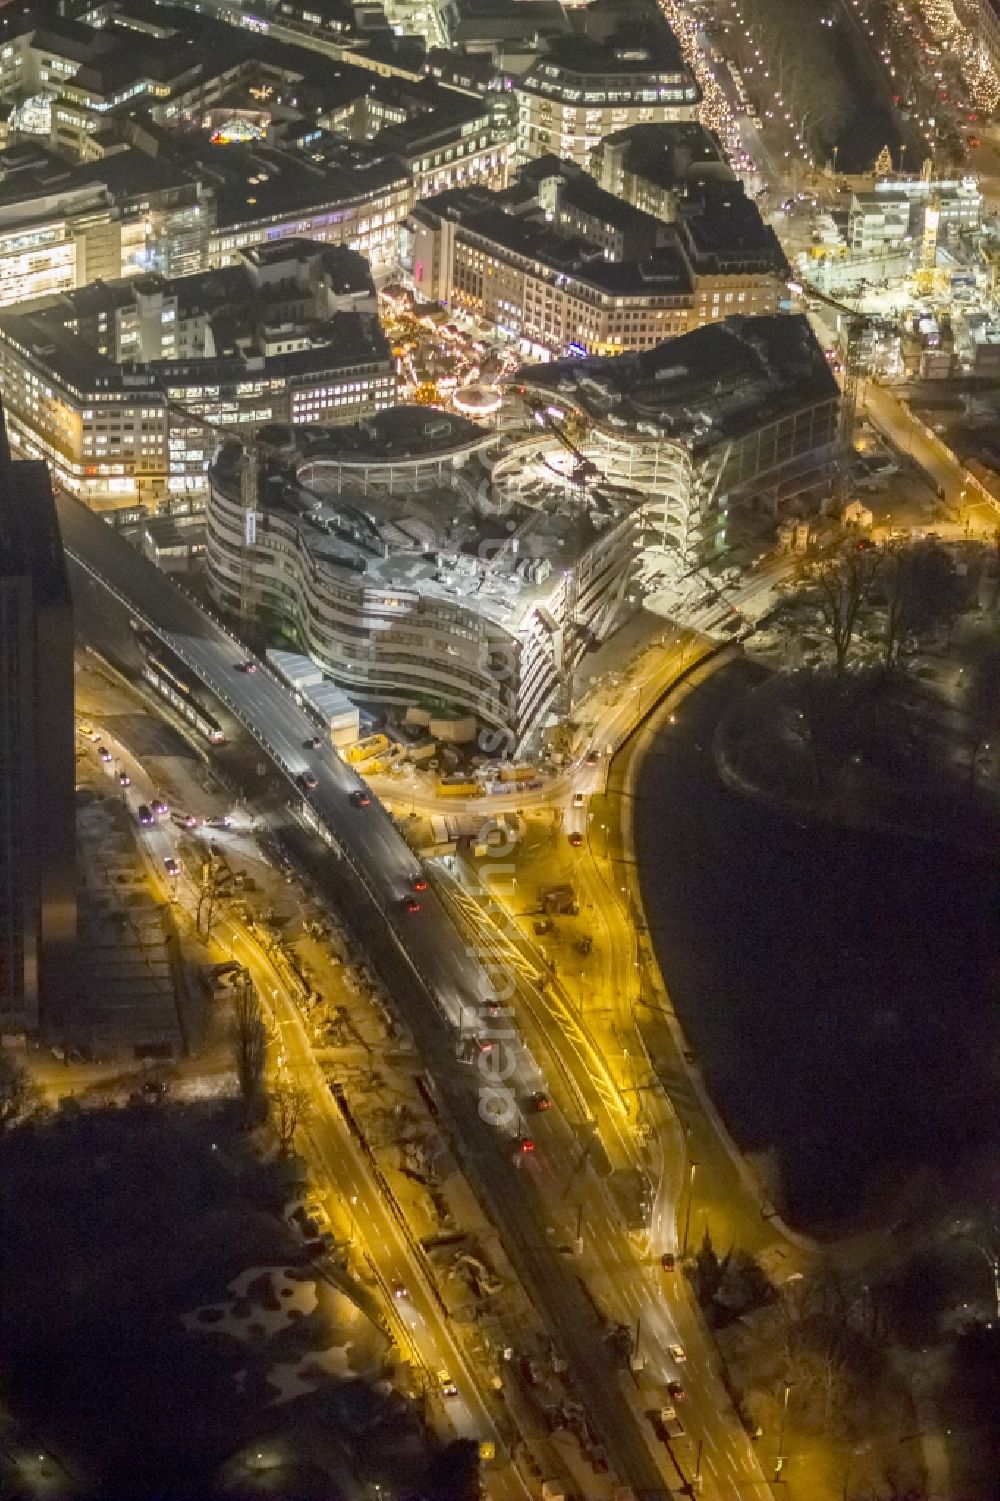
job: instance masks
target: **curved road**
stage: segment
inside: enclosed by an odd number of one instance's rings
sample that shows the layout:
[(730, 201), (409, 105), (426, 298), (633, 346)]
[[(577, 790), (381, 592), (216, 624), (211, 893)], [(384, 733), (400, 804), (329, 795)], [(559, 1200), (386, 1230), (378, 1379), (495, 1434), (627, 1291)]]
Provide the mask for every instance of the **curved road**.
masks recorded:
[[(308, 770), (318, 785), (302, 797), (317, 828), (356, 876), (359, 904), (375, 906), (388, 926), (391, 942), (417, 983), (397, 988), (396, 997), (439, 1094), (443, 1116), (450, 1119), (456, 1144), (524, 1286), (569, 1363), (580, 1396), (607, 1453), (612, 1469), (644, 1501), (665, 1501), (668, 1491), (661, 1464), (621, 1379), (613, 1369), (586, 1292), (553, 1245), (545, 1161), (522, 1170), (511, 1135), (495, 1129), (480, 1116), (480, 1091), (474, 1070), (456, 1065), (457, 1036), (469, 1007), (478, 1008), (493, 994), (490, 981), (475, 951), (468, 948), (432, 892), (428, 893), (419, 916), (405, 914), (402, 903), (421, 867), (378, 804), (360, 809), (350, 798), (363, 785), (328, 745), (315, 752), (303, 748), (317, 726), (269, 671), (240, 672), (247, 650), (176, 586), (95, 515), (67, 495), (56, 499), (64, 545), (71, 559), (168, 644), (245, 727), (291, 780)], [(515, 1037), (510, 1044), (514, 1092), (530, 1091), (539, 1070)]]

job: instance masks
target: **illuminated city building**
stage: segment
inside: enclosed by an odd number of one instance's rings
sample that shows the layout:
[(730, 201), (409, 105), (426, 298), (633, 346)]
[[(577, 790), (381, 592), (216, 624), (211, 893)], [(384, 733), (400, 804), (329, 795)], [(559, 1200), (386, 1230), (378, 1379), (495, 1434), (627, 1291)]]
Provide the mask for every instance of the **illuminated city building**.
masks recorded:
[(588, 7), (586, 35), (555, 38), (515, 84), (518, 101), (517, 154), (518, 161), (551, 153), (587, 168), (592, 154), (604, 137), (633, 124), (696, 120), (702, 91), (687, 67), (672, 32), (658, 13), (649, 18), (633, 18), (626, 13), (620, 21), (612, 5)]
[(252, 431), (270, 421), (344, 424), (391, 404), (395, 397), (394, 364), (379, 323), (368, 265), (355, 251), (286, 240), (244, 252), (233, 267), (185, 278), (140, 277), (88, 287), (40, 310), (0, 314), (0, 379), (5, 395), (11, 440), (23, 455), (49, 460), (58, 483), (93, 507), (118, 509), (170, 505), (190, 508), (204, 501), (206, 469), (220, 429)]
[(595, 179), (602, 188), (645, 212), (669, 221), (676, 218), (678, 200), (706, 183), (732, 183), (735, 179), (716, 137), (700, 123), (687, 121), (654, 125), (648, 124), (631, 126), (603, 138), (592, 154), (588, 166)]
[(524, 166), (510, 189), (498, 195), (479, 188), (454, 190), (418, 204), (400, 233), (400, 260), (418, 295), (491, 322), (518, 340), (523, 352), (539, 357), (652, 348), (665, 339), (734, 314), (758, 315), (776, 311), (783, 296), (787, 266), (777, 240), (737, 182), (706, 183), (678, 204), (673, 224), (649, 215), (600, 188), (589, 175), (570, 163), (546, 156)]
[(572, 411), (581, 421), (580, 449), (603, 471), (645, 495), (646, 542), (673, 556), (679, 573), (724, 551), (732, 512), (756, 506), (762, 490), (786, 479), (822, 475), (836, 458), (839, 387), (805, 317), (780, 315), (754, 318), (736, 317), (699, 329), (652, 350), (605, 359), (576, 359), (521, 367), (512, 380), (531, 400), (544, 400), (559, 420)]
[(357, 700), (403, 711), (409, 706), (446, 707), (487, 730), (492, 748), (524, 740), (542, 720), (582, 653), (611, 634), (633, 608), (637, 504), (594, 483), (579, 487), (568, 475), (551, 498), (505, 495), (491, 480), (499, 464), (519, 466), (517, 456), (494, 434), (459, 416), (419, 407), (395, 408), (359, 427), (328, 434), (277, 434), (288, 459), (264, 461), (258, 481), (256, 508), (247, 510), (243, 457), (237, 445), (225, 445), (211, 466), (206, 555), (210, 588), (220, 607), (263, 623), (272, 637), (305, 650), (331, 679)]

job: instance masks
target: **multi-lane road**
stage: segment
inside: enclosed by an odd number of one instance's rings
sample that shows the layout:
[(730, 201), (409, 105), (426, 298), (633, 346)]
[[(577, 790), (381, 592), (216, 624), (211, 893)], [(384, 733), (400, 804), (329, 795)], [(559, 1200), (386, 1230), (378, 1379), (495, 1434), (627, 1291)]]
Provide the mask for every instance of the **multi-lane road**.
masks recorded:
[[(494, 1501), (528, 1501), (530, 1491), (505, 1451), (477, 1379), (455, 1335), (424, 1253), (380, 1172), (350, 1128), (318, 1062), (299, 1009), (279, 967), (255, 934), (228, 911), (218, 914), (213, 925), (214, 938), (250, 972), (273, 1028), (272, 1055), (280, 1081), (293, 1083), (307, 1091), (311, 1109), (304, 1126), (319, 1172), (319, 1183), (330, 1185), (349, 1212), (359, 1245), (383, 1295), (381, 1320), (412, 1368), (435, 1413), (456, 1436), (494, 1444), (496, 1459), (488, 1474), (489, 1492)], [(194, 918), (200, 888), (186, 867), (181, 848), (181, 830), (171, 818), (157, 819), (138, 829), (140, 845), (149, 861), (155, 883)], [(160, 790), (140, 760), (105, 728), (100, 740), (115, 752), (109, 777), (125, 771), (131, 780), (124, 797), (137, 821), (139, 807), (152, 804)]]
[(569, 1364), (576, 1388), (615, 1474), (643, 1498), (666, 1497), (671, 1470), (637, 1409), (634, 1390), (622, 1371), (614, 1368), (587, 1292), (556, 1246), (552, 1198), (563, 1177), (560, 1140), (576, 1139), (569, 1124), (553, 1119), (528, 1164), (516, 1147), (520, 1106), (537, 1086), (540, 1069), (515, 1031), (507, 1044), (507, 1084), (515, 1109), (499, 1130), (480, 1107), (484, 1092), (476, 1070), (458, 1064), (456, 1056), (470, 1008), (479, 1008), (493, 996), (493, 985), (475, 949), (465, 941), (432, 892), (422, 895), (420, 913), (407, 913), (405, 903), (421, 868), (378, 804), (360, 808), (352, 798), (362, 784), (329, 748), (305, 749), (317, 728), (286, 688), (263, 667), (252, 673), (241, 670), (246, 650), (194, 602), (96, 517), (67, 496), (58, 501), (64, 545), (70, 557), (95, 586), (106, 590), (143, 625), (157, 632), (243, 725), (291, 781), (307, 773), (316, 784), (300, 796), (316, 824), (350, 868), (359, 904), (376, 910), (384, 921), (388, 951), (409, 970), (410, 984), (395, 987), (396, 998), (438, 1092), (441, 1111), (470, 1177), (504, 1242), (520, 1280)]

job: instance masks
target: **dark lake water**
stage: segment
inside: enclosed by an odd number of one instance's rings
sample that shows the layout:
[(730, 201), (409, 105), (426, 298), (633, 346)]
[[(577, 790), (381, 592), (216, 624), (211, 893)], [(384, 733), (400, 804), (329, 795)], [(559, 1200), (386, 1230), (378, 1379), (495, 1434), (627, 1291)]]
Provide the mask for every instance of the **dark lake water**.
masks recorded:
[(716, 777), (709, 747), (716, 720), (754, 670), (738, 662), (720, 672), (692, 696), (646, 760), (636, 790), (637, 855), (652, 936), (671, 997), (721, 1112), (744, 1150), (772, 1151), (780, 1168), (785, 1211), (794, 1223), (821, 1231), (867, 1217), (896, 1216), (905, 1197), (932, 1200), (981, 1175), (997, 1133), (996, 1091), (1000, 1046), (997, 1024), (999, 873), (995, 862), (939, 845), (795, 822), (727, 791)]

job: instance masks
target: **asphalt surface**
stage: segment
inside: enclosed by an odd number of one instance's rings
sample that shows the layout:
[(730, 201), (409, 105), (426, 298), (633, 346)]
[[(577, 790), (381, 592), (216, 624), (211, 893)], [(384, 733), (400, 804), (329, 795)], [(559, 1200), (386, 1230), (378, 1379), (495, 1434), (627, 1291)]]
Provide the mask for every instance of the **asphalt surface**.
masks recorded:
[[(373, 1159), (351, 1129), (318, 1062), (300, 1012), (280, 970), (252, 932), (226, 912), (214, 922), (214, 936), (251, 974), (273, 1025), (272, 1056), (277, 1058), (279, 1077), (307, 1090), (312, 1108), (304, 1127), (319, 1167), (318, 1182), (332, 1186), (351, 1215), (356, 1242), (383, 1296), (372, 1298), (369, 1312), (395, 1340), (414, 1370), (444, 1429), (477, 1442), (493, 1439), (498, 1458), (485, 1475), (491, 1501), (526, 1501), (530, 1493), (521, 1475), (509, 1465), (503, 1442), (456, 1337), (427, 1258)], [(158, 889), (194, 916), (200, 891), (182, 851), (186, 834), (171, 817), (155, 819), (149, 826), (138, 825), (138, 807), (151, 804), (162, 791), (141, 760), (103, 725), (98, 738), (116, 757), (104, 770), (115, 788), (120, 769), (130, 774), (130, 785), (121, 794), (138, 826), (137, 835)], [(444, 1393), (440, 1372), (446, 1372), (456, 1389), (453, 1395)], [(57, 1088), (65, 1083), (65, 1068), (52, 1070)], [(176, 861), (177, 878), (167, 876), (167, 859)], [(218, 836), (228, 848), (234, 835)], [(322, 1202), (325, 1196), (319, 1187), (312, 1197)], [(101, 714), (91, 714), (94, 723), (102, 724)], [(88, 612), (88, 630), (97, 618)]]
[[(513, 1138), (524, 1128), (516, 1112), (501, 1130), (483, 1120), (478, 1072), (456, 1061), (461, 1034), (470, 1012), (493, 994), (491, 980), (431, 891), (421, 895), (421, 911), (410, 915), (402, 906), (421, 867), (378, 803), (358, 808), (351, 797), (364, 786), (328, 745), (314, 752), (303, 747), (318, 728), (289, 691), (261, 665), (252, 673), (240, 669), (249, 659), (246, 648), (108, 526), (74, 500), (61, 494), (57, 501), (64, 545), (71, 558), (145, 625), (156, 631), (245, 727), (291, 782), (307, 771), (317, 781), (314, 789), (300, 792), (304, 813), (350, 870), (357, 908), (377, 917), (377, 962), (398, 969), (392, 989), (437, 1091), (442, 1116), (489, 1215), (496, 1224), (521, 1281), (569, 1364), (578, 1392), (614, 1472), (644, 1501), (669, 1495), (660, 1463), (612, 1360), (585, 1289), (554, 1245), (544, 1162), (524, 1164)], [(516, 1035), (509, 1044), (509, 1089), (521, 1100), (537, 1086), (539, 1070)], [(338, 885), (348, 873), (341, 866)]]

